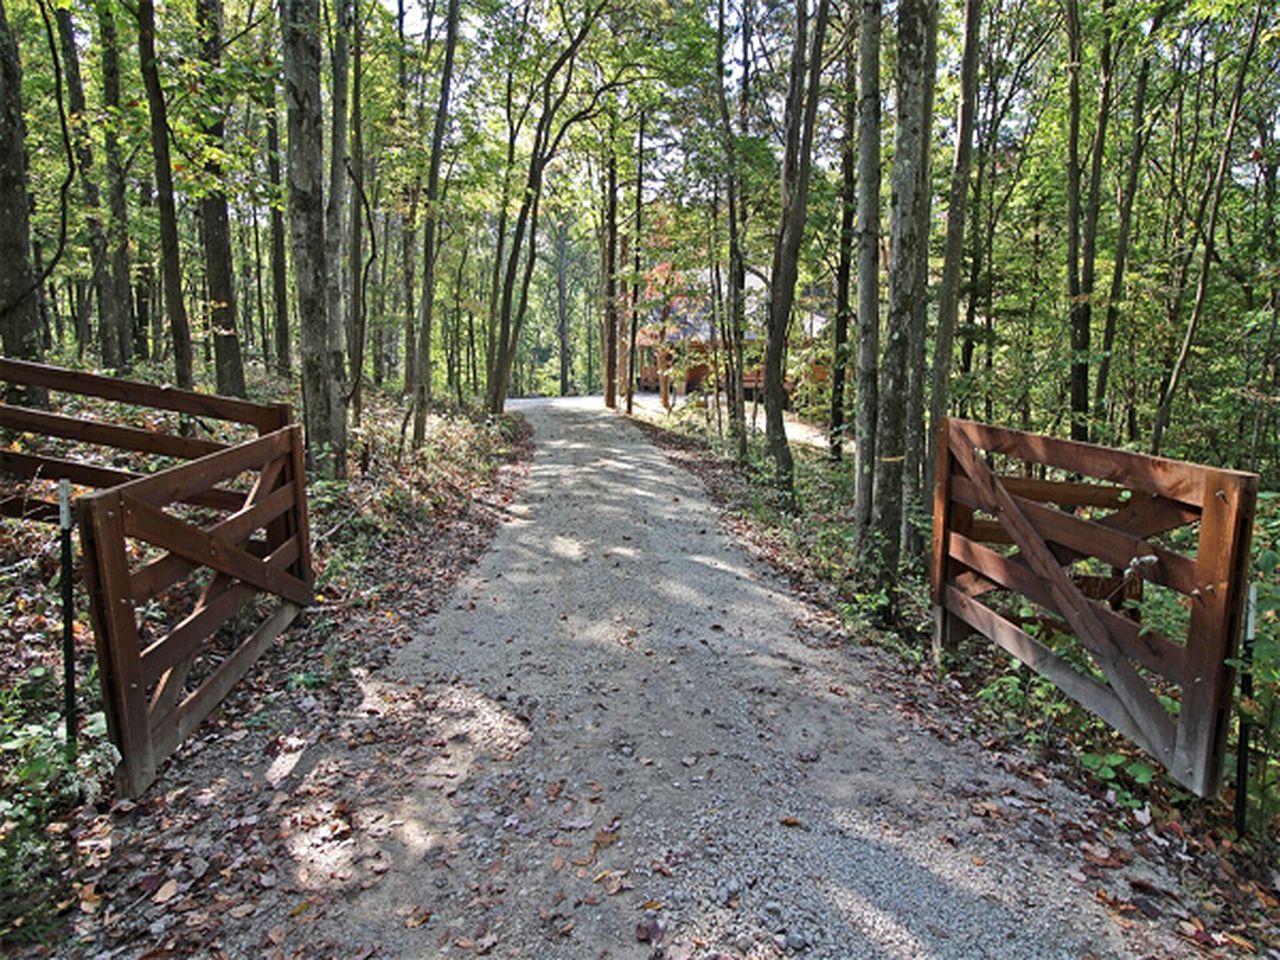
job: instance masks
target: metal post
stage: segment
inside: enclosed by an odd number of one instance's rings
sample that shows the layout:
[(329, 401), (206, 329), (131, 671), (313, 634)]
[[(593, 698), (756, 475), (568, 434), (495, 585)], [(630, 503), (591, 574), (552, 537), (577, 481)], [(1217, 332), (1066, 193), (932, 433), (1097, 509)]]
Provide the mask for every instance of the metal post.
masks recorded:
[(74, 639), (73, 627), (74, 623), (72, 570), (73, 562), (71, 534), (72, 526), (70, 483), (68, 479), (62, 479), (59, 484), (61, 555), (61, 578), (62, 600), (65, 717), (67, 750), (69, 757), (73, 758), (77, 755)]
[[(1234, 818), (1237, 835), (1243, 837), (1247, 826), (1248, 792), (1250, 757), (1250, 737), (1251, 727), (1243, 710), (1239, 713), (1238, 726), (1236, 792), (1234, 804)], [(1250, 583), (1247, 596), (1245, 626), (1241, 652), (1242, 670), (1240, 680), (1240, 694), (1241, 700), (1252, 696), (1253, 690), (1251, 667), (1256, 628), (1257, 592), (1255, 583)]]

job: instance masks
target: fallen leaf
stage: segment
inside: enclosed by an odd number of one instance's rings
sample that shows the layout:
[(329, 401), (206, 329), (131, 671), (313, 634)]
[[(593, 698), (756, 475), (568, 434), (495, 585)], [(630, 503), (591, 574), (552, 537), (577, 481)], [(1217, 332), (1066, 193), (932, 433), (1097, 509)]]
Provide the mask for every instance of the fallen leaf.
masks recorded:
[(158, 889), (151, 899), (153, 903), (160, 904), (164, 904), (170, 901), (177, 895), (178, 889), (177, 880), (170, 878)]
[(596, 846), (600, 849), (605, 849), (615, 844), (618, 839), (618, 833), (602, 830), (596, 833), (594, 838)]
[(802, 825), (800, 820), (793, 816), (782, 816), (778, 822), (782, 825), (788, 827), (799, 827)]
[(643, 920), (636, 926), (636, 940), (643, 943), (658, 943), (662, 937), (662, 929), (656, 918), (649, 917)]
[(564, 858), (558, 855), (552, 859), (550, 866), (553, 872), (558, 872), (564, 867), (565, 863)]

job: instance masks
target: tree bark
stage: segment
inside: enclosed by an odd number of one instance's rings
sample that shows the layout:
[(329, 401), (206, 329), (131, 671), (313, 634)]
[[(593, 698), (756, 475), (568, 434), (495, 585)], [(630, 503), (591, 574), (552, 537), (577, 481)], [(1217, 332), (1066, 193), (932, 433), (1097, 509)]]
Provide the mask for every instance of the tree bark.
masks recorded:
[(861, 559), (869, 561), (872, 555), (871, 528), (877, 435), (879, 340), (879, 266), (881, 162), (880, 153), (880, 70), (881, 0), (862, 0), (859, 30), (859, 84), (858, 231), (857, 396), (855, 418), (855, 486), (853, 518)]
[(931, 81), (924, 76), (929, 0), (900, 0), (898, 7), (898, 45), (896, 79), (897, 117), (891, 198), (891, 256), (889, 268), (889, 298), (885, 347), (879, 387), (872, 525), (872, 536), (879, 560), (875, 565), (880, 585), (887, 586), (896, 581), (900, 556), (907, 378), (912, 319), (917, 299), (923, 295), (923, 278), (920, 274), (920, 224), (922, 141), (924, 137), (923, 114), (925, 88)]
[(325, 281), (325, 212), (323, 194), (323, 127), (321, 91), (321, 31), (319, 0), (282, 0), (286, 102), (288, 107), (288, 165), (290, 220), (301, 339), (302, 390), (309, 459), (321, 477), (339, 477), (345, 474), (345, 412), (341, 399), (338, 372), (333, 369)]
[(280, 161), (280, 151), (275, 82), (274, 76), (270, 82), (270, 105), (267, 130), (267, 154), (268, 176), (271, 187), (270, 235), (275, 351), (276, 370), (282, 376), (289, 376), (292, 364), (289, 319), (285, 231)]
[[(216, 159), (205, 164), (210, 184), (200, 201), (209, 303), (209, 313), (212, 324), (217, 393), (241, 397), (246, 395), (243, 361), (236, 323), (236, 302), (230, 224), (221, 165)], [(222, 0), (197, 0), (197, 16), (203, 36), (203, 59), (212, 77), (219, 77), (222, 45)], [(213, 118), (204, 129), (205, 137), (217, 148), (223, 147), (225, 122), (219, 105), (206, 105), (206, 109), (213, 109)]]
[(949, 386), (953, 361), (955, 327), (958, 313), (960, 278), (963, 267), (968, 188), (971, 167), (978, 80), (978, 52), (983, 0), (966, 0), (961, 75), (961, 101), (948, 199), (943, 271), (938, 296), (938, 312), (932, 373), (928, 443), (924, 466), (926, 492), (933, 488), (936, 460), (937, 426), (947, 414)]
[(156, 180), (156, 199), (159, 216), (163, 288), (166, 311), (169, 317), (172, 336), (176, 379), (179, 387), (190, 389), (194, 386), (192, 345), (188, 318), (183, 297), (179, 239), (168, 138), (167, 108), (160, 82), (155, 47), (155, 17), (153, 0), (139, 0), (137, 9), (140, 64), (150, 114), (150, 133)]
[(146, 329), (143, 325), (139, 339), (132, 307), (128, 223), (127, 184), (117, 127), (120, 104), (120, 80), (119, 47), (115, 17), (110, 3), (99, 3), (97, 11), (102, 63), (103, 103), (110, 116), (104, 127), (104, 147), (107, 171), (108, 211), (107, 244), (110, 263), (110, 299), (116, 311), (117, 334), (120, 339), (119, 349), (124, 367), (128, 367), (136, 344), (141, 358), (146, 359)]
[(634, 212), (633, 275), (629, 309), (629, 333), (627, 367), (626, 410), (629, 415), (633, 412), (633, 396), (637, 374), (637, 345), (641, 275), (641, 255), (643, 212), (645, 116), (643, 109), (639, 116), (639, 126), (637, 140), (637, 176)]
[(425, 199), (426, 213), (424, 226), (423, 261), (422, 316), (419, 331), (414, 411), (413, 448), (418, 450), (424, 441), (427, 416), (431, 398), (432, 365), (431, 360), (431, 345), (435, 292), (436, 228), (439, 218), (439, 175), (448, 121), (450, 95), (459, 24), (459, 0), (449, 0), (447, 17), (445, 56), (432, 138)]
[(353, 0), (352, 31), (352, 73), (350, 131), (350, 157), (348, 172), (352, 182), (352, 193), (348, 271), (351, 279), (348, 340), (348, 359), (350, 368), (352, 417), (355, 424), (361, 423), (364, 362), (367, 318), (365, 308), (365, 293), (363, 281), (363, 231), (362, 200), (364, 193), (364, 157), (362, 108), (363, 88), (363, 22), (359, 0)]
[(610, 154), (607, 162), (605, 253), (605, 335), (604, 404), (611, 409), (617, 406), (616, 394), (618, 371), (617, 256), (618, 232), (617, 216), (618, 194), (616, 144), (611, 136), (610, 141)]
[(570, 346), (568, 308), (568, 245), (569, 225), (566, 220), (561, 220), (556, 227), (556, 278), (557, 300), (557, 329), (560, 397), (569, 396)]
[(330, 26), (330, 103), (331, 111), (329, 165), (325, 215), (325, 284), (329, 330), (329, 349), (334, 355), (330, 361), (330, 368), (336, 371), (341, 385), (346, 361), (347, 320), (343, 292), (342, 251), (347, 202), (348, 118), (350, 91), (350, 40), (353, 0), (337, 0), (334, 4), (334, 22)]
[(842, 460), (845, 428), (845, 382), (848, 365), (848, 334), (851, 315), (851, 289), (855, 243), (857, 130), (857, 62), (856, 57), (857, 19), (848, 14), (845, 42), (844, 82), (841, 100), (842, 131), (841, 150), (840, 228), (836, 274), (836, 297), (831, 386), (829, 453), (833, 462)]
[(0, 222), (5, 226), (0, 232), (0, 343), (6, 356), (36, 360), (41, 356), (41, 334), (38, 315), (37, 280), (32, 268), (29, 219), (28, 172), (25, 144), (25, 126), (21, 96), (22, 71), (17, 42), (6, 15), (4, 0), (0, 0)]

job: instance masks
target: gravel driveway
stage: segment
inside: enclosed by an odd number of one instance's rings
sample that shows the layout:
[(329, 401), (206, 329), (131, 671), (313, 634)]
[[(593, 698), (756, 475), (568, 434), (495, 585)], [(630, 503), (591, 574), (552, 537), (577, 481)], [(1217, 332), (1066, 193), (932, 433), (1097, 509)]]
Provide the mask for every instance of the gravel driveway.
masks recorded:
[[(603, 412), (596, 399), (516, 404), (535, 429), (536, 454), (525, 493), (485, 555), (442, 611), (423, 623), (369, 690), (370, 704), (413, 701), (430, 755), (404, 750), (402, 787), (359, 818), (383, 826), (359, 856), (380, 864), (375, 881), (328, 905), (312, 934), (391, 957), (475, 956), (538, 958), (769, 957), (845, 958), (1169, 956), (1179, 947), (1142, 919), (1122, 925), (1110, 916), (1065, 834), (1086, 813), (1081, 799), (1056, 786), (1015, 778), (966, 736), (948, 744), (903, 715), (892, 688), (904, 678), (886, 654), (833, 639), (772, 572), (755, 562), (719, 528), (715, 509), (692, 477), (670, 465), (624, 418)], [(301, 830), (293, 840), (297, 869), (314, 880), (331, 869)]]

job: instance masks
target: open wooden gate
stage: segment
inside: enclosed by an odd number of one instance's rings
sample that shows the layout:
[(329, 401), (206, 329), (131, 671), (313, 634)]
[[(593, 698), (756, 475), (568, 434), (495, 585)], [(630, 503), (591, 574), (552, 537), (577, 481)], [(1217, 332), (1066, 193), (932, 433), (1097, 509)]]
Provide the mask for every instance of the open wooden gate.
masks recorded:
[[(0, 514), (27, 520), (57, 522), (58, 504), (48, 497), (48, 482), (66, 478), (76, 487), (82, 549), (108, 730), (122, 757), (116, 776), (121, 793), (136, 797), (155, 779), (159, 766), (226, 695), (313, 595), (302, 439), (286, 404), (264, 404), (105, 377), (63, 368), (0, 358), (0, 380), (16, 387), (0, 406), (0, 429), (28, 435), (60, 453), (65, 446), (91, 448), (94, 461), (0, 448), (0, 472), (23, 486), (15, 496), (0, 495)], [(146, 423), (146, 427), (56, 414), (17, 402), (36, 390), (120, 403), (116, 415)], [(187, 425), (216, 423), (226, 440), (166, 433), (155, 427), (162, 414), (188, 417)], [(120, 459), (135, 469), (104, 465)], [(258, 436), (237, 443), (247, 428)]]
[[(949, 418), (940, 424), (935, 495), (932, 582), (939, 643), (948, 644), (962, 623), (989, 638), (1158, 759), (1175, 779), (1202, 797), (1220, 791), (1234, 675), (1228, 663), (1238, 644), (1258, 476), (1121, 451)], [(1088, 594), (1072, 579), (1072, 566), (1097, 567), (1098, 561), (1110, 567), (1119, 591), (1139, 581), (1178, 593), (1189, 612), (1186, 637), (1166, 637)], [(1073, 665), (1061, 643), (1031, 635), (1004, 606), (991, 602), (1000, 593), (1012, 594), (1062, 622), (1085, 653), (1082, 670)], [(1196, 527), (1194, 555), (1173, 550), (1167, 536), (1180, 527)], [(1056, 471), (1062, 479), (1033, 477)]]

